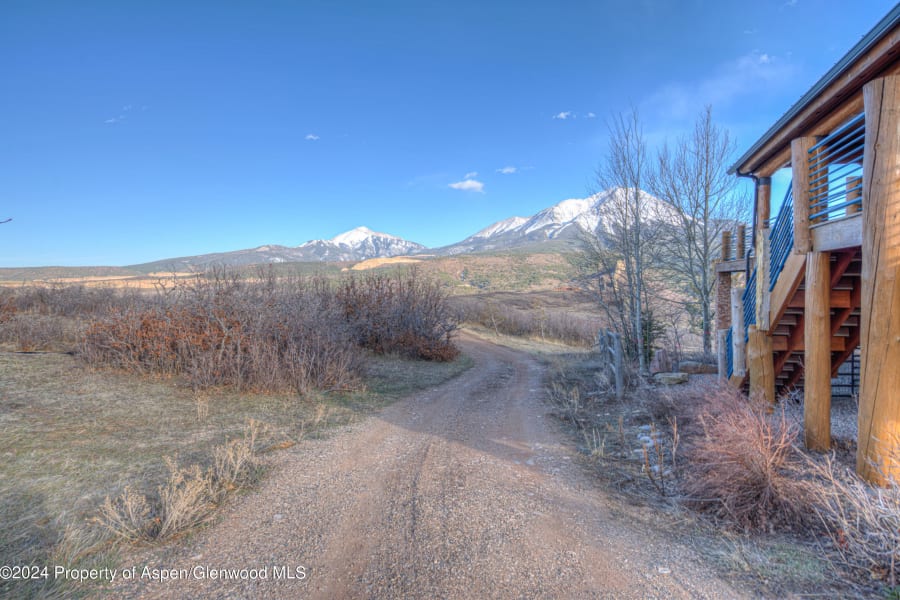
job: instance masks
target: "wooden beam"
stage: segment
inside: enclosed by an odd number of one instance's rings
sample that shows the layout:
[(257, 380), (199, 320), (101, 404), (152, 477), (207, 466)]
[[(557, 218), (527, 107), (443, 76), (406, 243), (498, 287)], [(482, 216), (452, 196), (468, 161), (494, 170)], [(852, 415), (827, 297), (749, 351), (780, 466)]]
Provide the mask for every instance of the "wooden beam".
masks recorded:
[(771, 294), (769, 288), (769, 256), (770, 250), (769, 229), (764, 227), (756, 238), (757, 275), (755, 316), (757, 328), (768, 335), (770, 329), (770, 300)]
[(757, 192), (756, 201), (757, 231), (764, 228), (768, 228), (771, 211), (771, 177), (765, 176), (757, 179)]
[(792, 188), (793, 202), (793, 209), (794, 241), (793, 252), (799, 254), (808, 254), (812, 249), (810, 231), (810, 222), (809, 164), (810, 150), (819, 140), (815, 137), (801, 137), (791, 141)]
[(788, 307), (789, 299), (793, 298), (802, 281), (805, 274), (805, 267), (806, 255), (789, 254), (775, 287), (770, 295), (770, 323), (778, 323), (781, 319)]
[(838, 283), (855, 257), (856, 251), (850, 251), (848, 252), (844, 252), (837, 255), (835, 264), (831, 270), (830, 287), (834, 288)]
[[(829, 290), (829, 305), (833, 308), (845, 308), (852, 307), (851, 290)], [(787, 306), (791, 308), (804, 308), (806, 295), (803, 290), (798, 290)], [(829, 253), (821, 253), (826, 255)]]
[(747, 351), (750, 382), (750, 398), (758, 397), (772, 406), (775, 402), (775, 381), (772, 346), (772, 338), (762, 331), (758, 330), (755, 325), (751, 325), (748, 330), (749, 336)]
[(719, 262), (716, 266), (716, 271), (719, 273), (724, 273), (745, 272), (747, 268), (747, 258), (744, 259)]
[[(861, 190), (859, 187), (862, 181), (862, 177), (852, 176), (846, 178), (846, 188), (847, 190), (846, 201), (853, 201), (861, 198)], [(848, 216), (853, 215), (859, 212), (861, 207), (860, 205), (849, 205), (846, 209), (846, 213)]]
[(900, 477), (900, 466), (896, 461), (900, 447), (900, 311), (900, 135), (900, 76), (895, 75), (871, 81), (864, 87), (866, 132), (863, 183), (863, 194), (861, 326), (860, 343), (862, 351), (858, 428), (857, 472), (870, 481), (883, 483), (886, 477)]
[(823, 452), (829, 450), (831, 445), (830, 428), (831, 380), (830, 284), (830, 257), (828, 253), (818, 252), (810, 252), (807, 257), (807, 265), (805, 289), (804, 351), (805, 384), (804, 389), (804, 427), (806, 447), (810, 450)]
[(830, 251), (846, 249), (860, 246), (862, 239), (862, 219), (859, 213), (837, 219), (815, 226), (810, 230), (811, 242), (813, 248), (819, 251)]
[[(792, 342), (791, 336), (771, 336), (772, 342), (772, 352), (788, 354), (792, 352), (805, 352), (805, 344), (803, 338), (804, 330), (800, 328), (799, 342)], [(842, 352), (847, 348), (848, 340), (852, 338), (853, 332), (856, 328), (848, 329), (847, 335), (842, 337), (834, 335), (830, 337), (830, 351), (835, 352)], [(774, 366), (779, 367), (779, 362), (777, 359)], [(776, 373), (781, 369), (776, 368)]]

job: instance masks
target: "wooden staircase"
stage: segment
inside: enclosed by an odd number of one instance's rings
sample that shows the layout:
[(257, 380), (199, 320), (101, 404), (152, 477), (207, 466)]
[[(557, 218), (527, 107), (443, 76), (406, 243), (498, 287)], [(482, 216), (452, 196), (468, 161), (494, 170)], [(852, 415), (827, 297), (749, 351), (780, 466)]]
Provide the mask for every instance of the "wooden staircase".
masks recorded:
[[(858, 247), (832, 252), (830, 260), (831, 288), (831, 355), (832, 377), (836, 376), (838, 369), (851, 355), (859, 344), (860, 334), (861, 253)], [(777, 396), (782, 396), (803, 387), (804, 317), (804, 296), (803, 273), (805, 269), (805, 258), (799, 257), (802, 268), (793, 267), (799, 273), (793, 282), (787, 281), (784, 285), (789, 289), (780, 295), (783, 300), (780, 306), (772, 306), (771, 314), (775, 315), (772, 326), (774, 370)]]

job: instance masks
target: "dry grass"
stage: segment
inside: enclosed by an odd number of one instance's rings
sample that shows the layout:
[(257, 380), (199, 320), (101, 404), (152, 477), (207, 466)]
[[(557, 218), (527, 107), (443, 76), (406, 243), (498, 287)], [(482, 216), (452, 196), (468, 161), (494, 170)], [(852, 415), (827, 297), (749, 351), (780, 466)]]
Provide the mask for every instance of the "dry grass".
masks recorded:
[(115, 499), (107, 496), (99, 510), (98, 522), (118, 538), (127, 541), (146, 541), (165, 540), (190, 530), (209, 521), (215, 509), (228, 494), (255, 479), (259, 466), (257, 444), (261, 424), (251, 419), (241, 438), (233, 439), (214, 449), (211, 466), (204, 468), (197, 464), (183, 466), (170, 456), (165, 458), (168, 474), (164, 483), (158, 487), (155, 496), (150, 497), (139, 493), (128, 487)]
[(809, 460), (814, 477), (809, 483), (815, 496), (815, 510), (832, 541), (832, 547), (842, 563), (874, 579), (882, 580), (891, 586), (897, 586), (900, 566), (900, 483), (891, 478), (886, 478), (887, 484), (883, 487), (873, 486), (862, 480), (851, 470), (836, 463), (833, 456), (827, 456), (820, 460)]
[[(466, 358), (447, 363), (412, 361), (392, 356), (370, 357), (364, 364), (362, 379), (366, 388), (346, 393), (311, 393), (304, 399), (290, 393), (253, 394), (213, 388), (197, 394), (176, 378), (139, 378), (117, 372), (88, 370), (73, 357), (65, 354), (25, 354), (0, 352), (0, 480), (0, 564), (50, 564), (65, 557), (67, 565), (114, 562), (115, 553), (104, 540), (109, 538), (105, 528), (91, 523), (107, 496), (117, 499), (126, 489), (152, 503), (159, 497), (158, 489), (169, 485), (170, 475), (164, 457), (176, 455), (186, 470), (197, 464), (203, 472), (213, 468), (236, 489), (251, 483), (257, 470), (243, 458), (246, 423), (252, 419), (266, 427), (252, 442), (263, 458), (271, 449), (289, 447), (303, 440), (324, 435), (334, 427), (357, 420), (375, 408), (456, 375), (471, 364)], [(0, 582), (0, 597), (43, 597), (57, 588)], [(170, 487), (169, 496), (174, 507), (180, 490), (190, 487), (190, 472), (183, 483)]]

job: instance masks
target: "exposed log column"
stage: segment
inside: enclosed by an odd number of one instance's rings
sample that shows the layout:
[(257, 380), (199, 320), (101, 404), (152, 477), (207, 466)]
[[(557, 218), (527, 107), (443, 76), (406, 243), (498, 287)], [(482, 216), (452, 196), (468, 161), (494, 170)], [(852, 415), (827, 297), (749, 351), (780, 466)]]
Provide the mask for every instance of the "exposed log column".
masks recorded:
[(750, 397), (757, 397), (771, 404), (775, 403), (775, 387), (773, 342), (770, 332), (769, 313), (770, 299), (769, 282), (769, 228), (771, 180), (768, 176), (758, 179), (756, 204), (757, 214), (757, 221), (755, 253), (756, 257), (756, 312), (755, 317), (756, 325), (749, 328), (747, 356), (750, 379)]
[(871, 481), (882, 482), (885, 475), (900, 477), (900, 468), (896, 461), (900, 447), (900, 321), (900, 199), (900, 76), (893, 75), (872, 81), (863, 87), (866, 130), (863, 183), (862, 282), (860, 343), (862, 352), (860, 379), (859, 425), (857, 460), (857, 472)]
[(807, 256), (806, 273), (804, 335), (804, 422), (806, 447), (811, 450), (826, 451), (830, 449), (831, 367), (830, 280), (830, 255), (826, 252), (810, 252)]
[(804, 308), (804, 406), (805, 440), (808, 449), (823, 451), (830, 449), (831, 361), (830, 306), (830, 254), (814, 251), (810, 229), (809, 151), (818, 140), (814, 137), (802, 137), (791, 141), (792, 191), (794, 202), (794, 253), (806, 254), (806, 270)]

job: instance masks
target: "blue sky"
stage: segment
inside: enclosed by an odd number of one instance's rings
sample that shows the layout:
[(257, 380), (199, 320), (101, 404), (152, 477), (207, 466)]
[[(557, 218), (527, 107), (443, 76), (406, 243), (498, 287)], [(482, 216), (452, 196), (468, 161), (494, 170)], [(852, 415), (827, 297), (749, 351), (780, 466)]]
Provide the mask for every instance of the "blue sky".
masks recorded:
[(606, 151), (608, 117), (636, 105), (651, 145), (683, 133), (706, 104), (712, 104), (715, 121), (731, 130), (742, 153), (894, 5), (889, 1), (657, 1), (565, 2), (433, 0), (348, 2), (280, 1), (80, 1), (2, 0), (0, 12), (0, 215), (14, 220), (0, 227), (0, 266), (73, 265), (125, 265), (171, 257), (276, 244), (295, 245), (364, 225), (434, 247), (455, 242), (495, 221), (514, 215), (526, 216), (566, 198), (583, 197), (593, 190), (592, 176)]

